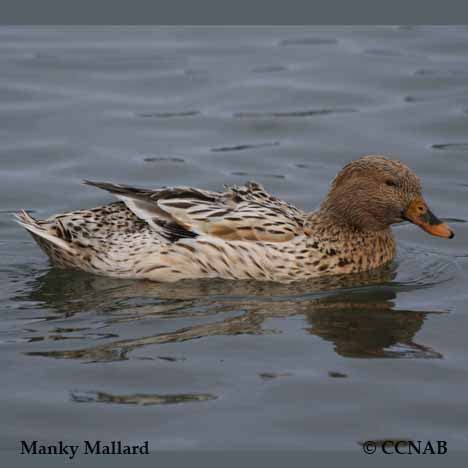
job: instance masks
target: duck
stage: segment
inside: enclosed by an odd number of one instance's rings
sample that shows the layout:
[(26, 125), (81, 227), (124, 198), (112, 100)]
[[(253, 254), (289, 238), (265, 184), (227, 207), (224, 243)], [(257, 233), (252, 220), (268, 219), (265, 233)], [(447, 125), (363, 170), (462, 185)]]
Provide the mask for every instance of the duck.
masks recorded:
[(84, 180), (84, 184), (110, 192), (118, 200), (102, 206), (55, 215), (43, 220), (35, 219), (24, 210), (16, 214), (16, 221), (29, 232), (55, 265), (113, 277), (169, 282), (189, 279), (218, 278), (233, 280), (253, 280), (286, 283), (324, 276), (360, 273), (377, 269), (392, 262), (396, 253), (396, 245), (391, 226), (408, 220), (431, 235), (450, 239), (454, 237), (453, 230), (433, 214), (423, 197), (420, 179), (401, 161), (378, 155), (368, 155), (347, 163), (332, 181), (327, 194), (317, 210), (309, 213), (271, 195), (257, 182), (249, 182), (241, 186), (226, 186), (222, 193), (185, 186), (148, 189), (119, 184)]

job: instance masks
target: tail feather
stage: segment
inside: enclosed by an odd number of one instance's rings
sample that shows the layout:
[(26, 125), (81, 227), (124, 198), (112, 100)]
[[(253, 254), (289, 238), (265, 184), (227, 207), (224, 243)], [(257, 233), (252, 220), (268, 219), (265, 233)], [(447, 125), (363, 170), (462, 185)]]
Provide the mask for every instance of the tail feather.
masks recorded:
[(152, 192), (147, 190), (124, 185), (84, 180), (84, 184), (108, 191), (126, 204), (127, 208), (140, 218), (147, 222), (152, 226), (157, 228), (154, 224), (154, 218), (169, 222), (174, 222), (172, 216), (158, 206), (157, 197), (151, 198), (151, 194), (156, 194), (163, 193), (165, 189), (161, 189), (157, 192)]
[[(82, 180), (83, 184), (101, 189), (107, 191), (111, 193), (119, 198), (119, 196), (131, 197), (137, 199), (141, 199), (146, 200), (150, 197), (148, 195), (152, 193), (152, 191), (146, 189), (135, 187), (130, 186), (122, 184), (116, 184), (104, 182), (100, 182), (87, 180)], [(159, 191), (164, 191), (160, 189)]]
[(54, 233), (46, 227), (42, 227), (34, 218), (29, 215), (26, 211), (22, 210), (21, 212), (14, 214), (17, 223), (27, 230), (33, 235), (45, 240), (62, 249), (72, 254), (76, 254), (77, 252), (70, 242), (70, 241), (60, 237), (61, 229), (56, 229)]

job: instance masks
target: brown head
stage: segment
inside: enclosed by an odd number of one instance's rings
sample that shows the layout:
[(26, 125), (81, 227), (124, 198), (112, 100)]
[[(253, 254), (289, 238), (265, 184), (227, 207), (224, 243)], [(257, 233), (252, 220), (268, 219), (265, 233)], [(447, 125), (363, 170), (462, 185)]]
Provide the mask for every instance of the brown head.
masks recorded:
[(399, 161), (389, 159), (382, 156), (365, 156), (347, 164), (339, 173), (332, 182), (329, 193), (321, 206), (321, 210), (338, 222), (365, 231), (376, 231), (387, 229), (390, 225), (407, 220), (419, 226), (427, 232), (436, 236), (448, 238), (454, 237), (453, 231), (430, 211), (422, 196), (421, 185), (418, 177), (405, 165)]

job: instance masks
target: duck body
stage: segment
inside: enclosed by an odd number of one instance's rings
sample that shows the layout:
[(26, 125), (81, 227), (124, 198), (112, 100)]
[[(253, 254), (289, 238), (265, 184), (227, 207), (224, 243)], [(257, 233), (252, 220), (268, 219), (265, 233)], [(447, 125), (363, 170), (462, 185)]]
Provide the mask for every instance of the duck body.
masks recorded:
[[(224, 192), (214, 192), (185, 187), (164, 188), (157, 190), (149, 190), (120, 185), (88, 181), (84, 183), (109, 191), (121, 200), (91, 210), (81, 210), (53, 216), (44, 220), (36, 220), (23, 211), (17, 215), (18, 222), (31, 233), (39, 245), (56, 265), (114, 277), (142, 279), (165, 282), (199, 278), (252, 279), (265, 281), (290, 282), (321, 276), (363, 272), (380, 267), (393, 259), (396, 251), (394, 238), (389, 224), (375, 222), (369, 230), (348, 218), (330, 205), (329, 196), (315, 213), (307, 213), (270, 195), (261, 185), (252, 182), (245, 185), (227, 188)], [(367, 219), (364, 214), (358, 213), (357, 219)]]
[[(370, 234), (340, 229), (317, 212), (309, 215), (272, 197), (257, 184), (251, 184), (241, 187), (237, 187), (223, 194), (203, 192), (224, 203), (209, 207), (192, 193), (192, 198), (179, 198), (186, 193), (183, 188), (171, 189), (178, 198), (166, 198), (166, 206), (177, 206), (176, 210), (185, 210), (186, 223), (191, 215), (196, 223), (199, 218), (208, 231), (215, 229), (218, 235), (194, 232), (171, 224), (162, 218), (157, 218), (151, 224), (140, 218), (122, 201), (89, 210), (81, 210), (54, 216), (42, 221), (36, 221), (26, 214), (21, 214), (21, 221), (27, 226), (40, 246), (55, 264), (62, 267), (80, 269), (88, 272), (124, 278), (139, 278), (157, 281), (174, 281), (190, 278), (250, 279), (283, 282), (302, 280), (323, 275), (358, 272), (376, 268), (392, 260), (395, 253), (395, 243), (390, 228)], [(227, 200), (243, 196), (243, 206), (234, 215), (235, 209), (223, 215)], [(206, 209), (211, 213), (221, 212), (222, 219), (218, 216), (206, 217)], [(210, 219), (224, 228), (210, 226)], [(261, 203), (252, 201), (256, 196)], [(47, 239), (46, 234), (57, 239)], [(280, 211), (282, 220), (278, 220)]]

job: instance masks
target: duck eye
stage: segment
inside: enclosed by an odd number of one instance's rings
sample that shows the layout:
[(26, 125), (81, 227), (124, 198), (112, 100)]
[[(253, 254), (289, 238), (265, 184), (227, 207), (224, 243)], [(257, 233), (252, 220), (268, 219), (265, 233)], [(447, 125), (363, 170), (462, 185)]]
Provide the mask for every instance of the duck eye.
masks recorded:
[(388, 179), (388, 180), (385, 181), (385, 183), (387, 186), (396, 187), (397, 185), (397, 183), (393, 180)]

